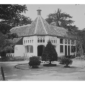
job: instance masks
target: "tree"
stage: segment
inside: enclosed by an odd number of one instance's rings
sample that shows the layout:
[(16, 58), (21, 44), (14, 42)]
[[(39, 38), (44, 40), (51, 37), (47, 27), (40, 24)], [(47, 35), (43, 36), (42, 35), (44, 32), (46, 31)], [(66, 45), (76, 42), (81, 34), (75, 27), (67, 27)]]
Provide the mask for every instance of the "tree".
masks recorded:
[(64, 27), (67, 28), (65, 27), (70, 25), (75, 21), (71, 20), (72, 16), (69, 15), (69, 14), (61, 12), (60, 8), (59, 10), (58, 8), (57, 12), (50, 14), (49, 14), (47, 19), (46, 19), (49, 24), (52, 24), (50, 23), (55, 22), (55, 25), (60, 27)]
[(10, 39), (18, 38), (18, 35), (15, 33), (8, 33), (7, 35), (9, 40)]
[(3, 59), (6, 59), (6, 52), (11, 51), (9, 52), (13, 51), (12, 41), (11, 43), (7, 38), (7, 36), (3, 35), (5, 34), (0, 33), (0, 54)]
[[(26, 5), (22, 5), (14, 4), (15, 5), (11, 4), (6, 4), (4, 5), (0, 5), (0, 18), (2, 23), (7, 24), (13, 27), (13, 26), (17, 26), (26, 24), (30, 24), (31, 23), (31, 19), (30, 18), (23, 15), (22, 14), (22, 13), (27, 11), (27, 9)], [(22, 22), (23, 22), (23, 23), (22, 24)]]
[(5, 34), (9, 33), (11, 28), (13, 28), (9, 25), (4, 23), (0, 23), (0, 32), (4, 34)]
[[(78, 53), (81, 54), (85, 53), (85, 30), (78, 30), (78, 35), (80, 40), (77, 42)], [(82, 51), (82, 52), (81, 53), (81, 51)]]
[(5, 35), (0, 32), (0, 52), (2, 50), (3, 46), (4, 42), (5, 44), (5, 40), (7, 37)]
[(30, 18), (20, 14), (21, 15), (16, 16), (16, 18), (10, 20), (10, 21), (6, 22), (6, 23), (11, 25), (9, 26), (15, 27), (16, 26), (20, 26), (24, 25), (31, 24), (31, 22), (32, 22)]
[(25, 12), (26, 12), (27, 8), (26, 5), (22, 5), (14, 4), (15, 5), (11, 4), (7, 4), (3, 5), (0, 5), (0, 19), (5, 20), (10, 20), (14, 18), (16, 18), (16, 15), (17, 17), (20, 13)]
[(42, 60), (45, 61), (49, 61), (50, 66), (52, 61), (57, 61), (58, 57), (58, 56), (54, 47), (49, 40), (48, 43), (45, 48), (42, 54)]

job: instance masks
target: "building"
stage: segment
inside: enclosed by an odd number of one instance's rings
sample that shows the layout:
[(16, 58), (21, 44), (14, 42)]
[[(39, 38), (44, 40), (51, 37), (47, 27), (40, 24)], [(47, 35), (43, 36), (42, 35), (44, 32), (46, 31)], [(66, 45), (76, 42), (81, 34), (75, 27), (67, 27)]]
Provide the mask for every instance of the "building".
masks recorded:
[[(51, 25), (46, 22), (41, 16), (41, 10), (39, 10), (41, 9), (37, 10), (38, 16), (37, 14), (37, 18), (30, 24), (32, 25), (26, 25), (12, 28), (10, 31), (12, 32), (10, 33), (18, 33), (16, 34), (20, 37), (18, 39), (17, 37), (17, 41), (16, 44), (14, 48), (14, 55), (15, 57), (20, 56), (25, 56), (29, 58), (29, 57), (34, 56), (41, 56), (44, 48), (47, 44), (50, 39), (51, 42), (54, 46), (59, 57), (60, 56), (68, 55), (72, 55), (76, 54), (75, 49), (74, 49), (76, 45), (76, 40), (74, 38), (74, 36), (73, 36), (64, 28)], [(16, 39), (14, 40), (15, 42), (16, 40)]]

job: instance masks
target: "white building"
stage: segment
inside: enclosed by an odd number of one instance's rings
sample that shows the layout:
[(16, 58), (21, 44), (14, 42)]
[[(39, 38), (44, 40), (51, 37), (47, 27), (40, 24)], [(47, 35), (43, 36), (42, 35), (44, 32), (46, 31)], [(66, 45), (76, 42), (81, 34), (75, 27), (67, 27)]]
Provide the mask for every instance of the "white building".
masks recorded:
[(41, 16), (41, 10), (37, 10), (38, 14), (37, 18), (30, 24), (32, 25), (26, 25), (12, 28), (10, 31), (12, 32), (10, 33), (18, 33), (16, 34), (20, 37), (16, 39), (18, 39), (14, 49), (14, 55), (15, 57), (20, 56), (24, 56), (30, 58), (28, 57), (35, 56), (41, 56), (44, 48), (46, 45), (49, 39), (51, 41), (55, 48), (58, 55), (59, 56), (69, 55), (73, 55), (77, 53), (75, 51), (74, 49), (76, 44), (76, 40), (73, 38), (74, 37), (67, 32), (69, 31), (64, 28), (51, 25), (46, 22)]

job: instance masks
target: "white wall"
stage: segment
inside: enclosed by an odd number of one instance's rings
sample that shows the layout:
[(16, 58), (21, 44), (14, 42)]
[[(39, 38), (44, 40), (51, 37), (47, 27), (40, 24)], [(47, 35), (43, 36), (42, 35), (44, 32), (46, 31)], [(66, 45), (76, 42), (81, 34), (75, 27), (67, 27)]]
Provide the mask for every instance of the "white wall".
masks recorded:
[[(29, 37), (24, 37), (23, 40), (23, 45), (15, 45), (15, 51), (14, 56), (25, 56), (29, 58), (29, 57), (36, 56), (38, 55), (37, 48), (39, 45), (43, 45), (46, 46), (48, 41), (50, 40), (51, 41), (53, 45), (54, 45), (56, 46), (56, 50), (59, 57), (66, 55), (65, 54), (65, 45), (67, 45), (67, 55), (68, 53), (68, 44), (65, 44), (65, 40), (64, 38), (64, 43), (62, 44), (60, 44), (60, 38), (49, 36), (44, 36), (45, 37), (45, 42), (44, 43), (42, 42), (38, 42), (38, 38), (40, 37), (41, 39), (43, 36), (31, 36)], [(32, 45), (33, 47), (33, 53), (27, 53), (26, 50), (25, 46), (27, 46), (28, 45)], [(63, 53), (60, 53), (60, 45), (63, 45)], [(71, 53), (71, 47), (70, 50), (70, 54), (73, 55), (75, 54), (73, 53)], [(71, 42), (71, 40), (69, 45), (71, 46), (72, 45)], [(57, 41), (55, 43), (53, 42), (52, 41), (56, 40), (54, 41)], [(75, 47), (76, 43), (76, 41), (74, 45)]]
[[(62, 40), (64, 40), (63, 43), (64, 44), (60, 44), (60, 38), (57, 38), (57, 46), (56, 50), (58, 54), (59, 57), (65, 56), (65, 45), (67, 46), (67, 56), (68, 54), (68, 46), (70, 46), (70, 55), (72, 55), (76, 54), (76, 52), (72, 53), (71, 50), (71, 46), (76, 46), (76, 39), (74, 44), (71, 44), (71, 40), (70, 39), (70, 44), (67, 43), (66, 45), (65, 43), (65, 39)], [(60, 45), (64, 45), (63, 46), (63, 53), (60, 53)], [(68, 38), (67, 41), (68, 43)]]
[(14, 57), (20, 56), (24, 56), (25, 54), (25, 47), (22, 45), (15, 45), (14, 50)]
[[(33, 46), (33, 53), (28, 53), (28, 52), (25, 52), (25, 56), (29, 58), (29, 57), (32, 57), (32, 56), (37, 56), (37, 36), (30, 36), (30, 37), (25, 37), (23, 38), (23, 45), (24, 45), (24, 47), (28, 45), (32, 45)], [(27, 41), (27, 42), (24, 42), (24, 41)], [(28, 42), (29, 41), (29, 42)], [(30, 42), (31, 41), (31, 42)]]

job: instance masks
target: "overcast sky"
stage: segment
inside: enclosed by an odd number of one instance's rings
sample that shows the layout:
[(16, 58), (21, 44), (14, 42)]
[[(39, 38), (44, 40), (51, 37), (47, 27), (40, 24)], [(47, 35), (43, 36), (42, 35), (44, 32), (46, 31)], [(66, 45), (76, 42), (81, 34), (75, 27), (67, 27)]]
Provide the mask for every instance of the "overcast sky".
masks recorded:
[(58, 5), (60, 4), (56, 5), (57, 4), (53, 5), (55, 4), (51, 5), (27, 5), (27, 8), (28, 10), (25, 15), (29, 17), (33, 20), (37, 17), (37, 11), (36, 11), (39, 7), (42, 11), (41, 14), (44, 19), (48, 17), (47, 16), (51, 13), (55, 13), (53, 12), (57, 11), (57, 10), (59, 7), (62, 11), (63, 12), (70, 14), (73, 18), (71, 19), (75, 21), (74, 25), (75, 24), (78, 28), (79, 27), (80, 30), (84, 28), (85, 28), (85, 5)]

